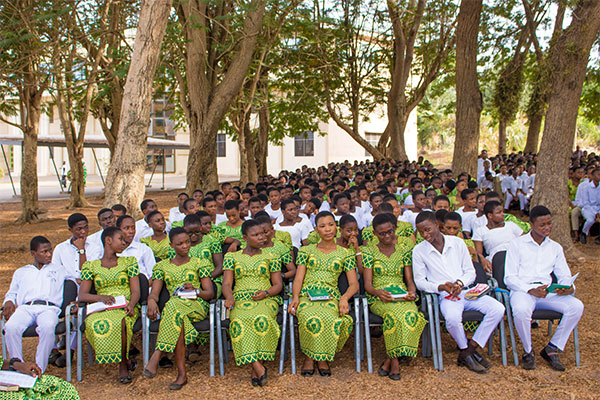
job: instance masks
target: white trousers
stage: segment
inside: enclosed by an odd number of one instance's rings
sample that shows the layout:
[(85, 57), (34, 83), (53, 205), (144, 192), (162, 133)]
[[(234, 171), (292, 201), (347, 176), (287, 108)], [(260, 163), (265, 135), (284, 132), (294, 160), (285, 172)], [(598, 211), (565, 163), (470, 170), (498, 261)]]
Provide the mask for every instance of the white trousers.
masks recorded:
[(36, 363), (43, 373), (46, 370), (50, 353), (54, 347), (55, 341), (55, 329), (59, 319), (60, 309), (56, 307), (43, 305), (22, 305), (17, 308), (5, 325), (5, 336), (7, 349), (9, 353), (10, 358), (17, 358), (23, 361), (22, 340), (22, 336), (26, 329), (33, 324), (37, 324), (36, 331), (39, 337), (39, 342), (36, 354)]
[(508, 210), (513, 200), (513, 195), (508, 192), (505, 193), (506, 199), (504, 207), (505, 210)]
[(537, 309), (542, 310), (550, 310), (560, 312), (563, 316), (551, 339), (551, 343), (557, 347), (562, 351), (566, 344), (571, 333), (578, 323), (582, 315), (584, 307), (582, 302), (572, 295), (560, 296), (554, 294), (550, 294), (543, 298), (536, 297), (528, 293), (522, 292), (512, 291), (510, 295), (510, 300), (515, 327), (523, 345), (525, 353), (529, 353), (532, 349), (531, 332), (531, 323), (533, 311)]
[(518, 193), (518, 195), (520, 206), (520, 210), (523, 211), (527, 206), (529, 202), (529, 200), (527, 196), (522, 193)]
[(594, 207), (587, 206), (582, 209), (581, 213), (585, 220), (584, 227), (583, 225), (582, 232), (587, 235), (588, 235), (591, 228), (594, 225), (596, 216), (599, 210), (598, 209)]
[(490, 336), (504, 317), (505, 309), (501, 303), (489, 296), (483, 296), (475, 300), (464, 300), (464, 290), (460, 296), (460, 300), (454, 301), (445, 298), (445, 295), (440, 295), (439, 298), (441, 312), (446, 322), (446, 328), (458, 345), (460, 349), (466, 349), (468, 346), (468, 341), (462, 323), (462, 315), (464, 310), (472, 310), (481, 312), (485, 317), (475, 332), (472, 338), (480, 347), (484, 347), (488, 341)]

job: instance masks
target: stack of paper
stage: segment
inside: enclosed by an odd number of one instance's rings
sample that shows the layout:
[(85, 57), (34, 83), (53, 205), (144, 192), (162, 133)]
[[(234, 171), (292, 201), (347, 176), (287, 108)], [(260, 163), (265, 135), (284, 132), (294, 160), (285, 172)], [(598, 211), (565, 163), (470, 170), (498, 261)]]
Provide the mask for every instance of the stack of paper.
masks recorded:
[(190, 299), (194, 300), (197, 299), (197, 294), (195, 290), (180, 290), (177, 292), (177, 296), (183, 299)]
[(474, 300), (488, 293), (491, 289), (489, 285), (485, 284), (477, 284), (476, 286), (468, 290), (465, 294), (465, 299), (468, 300)]
[(128, 302), (125, 296), (115, 296), (115, 303), (108, 305), (102, 302), (91, 303), (87, 305), (87, 314), (89, 315), (96, 312), (127, 307)]
[(4, 386), (6, 388), (5, 391), (15, 391), (14, 388), (32, 388), (35, 384), (38, 378), (25, 374), (13, 371), (6, 371), (2, 370), (0, 373), (0, 386)]

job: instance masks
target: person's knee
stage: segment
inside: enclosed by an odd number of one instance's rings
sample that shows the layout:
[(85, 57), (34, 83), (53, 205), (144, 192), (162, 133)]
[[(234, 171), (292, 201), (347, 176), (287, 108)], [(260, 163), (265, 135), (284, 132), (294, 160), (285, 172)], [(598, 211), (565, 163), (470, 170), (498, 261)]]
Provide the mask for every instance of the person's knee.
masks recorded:
[(569, 303), (569, 308), (567, 309), (566, 314), (570, 316), (580, 318), (582, 315), (584, 310), (584, 306), (582, 302), (578, 299), (574, 297), (573, 298), (570, 305)]
[(525, 304), (520, 302), (511, 302), (512, 313), (515, 320), (530, 320), (533, 312), (533, 310)]
[(489, 304), (493, 304), (488, 311), (486, 315), (487, 315), (494, 320), (500, 321), (504, 316), (505, 312), (505, 308), (500, 302), (496, 301), (492, 303)]
[(6, 322), (5, 327), (5, 335), (10, 336), (22, 336), (22, 335), (28, 327), (23, 324), (18, 323), (15, 319), (10, 319)]
[(47, 334), (54, 334), (56, 326), (56, 323), (52, 321), (48, 321), (50, 322), (43, 322), (39, 324), (38, 325), (36, 329), (38, 333), (38, 335)]

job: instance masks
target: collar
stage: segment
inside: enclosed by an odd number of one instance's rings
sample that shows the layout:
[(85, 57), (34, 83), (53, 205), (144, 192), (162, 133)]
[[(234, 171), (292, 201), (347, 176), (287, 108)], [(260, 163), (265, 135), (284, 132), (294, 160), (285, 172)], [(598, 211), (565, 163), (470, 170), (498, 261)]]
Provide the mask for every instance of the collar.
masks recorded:
[(549, 243), (550, 240), (549, 237), (544, 238), (544, 239), (541, 244), (537, 245), (539, 244), (532, 238), (531, 231), (525, 235), (523, 235), (524, 241), (529, 242), (535, 245), (540, 247), (545, 245), (545, 244)]
[[(442, 249), (442, 253), (439, 253), (437, 249), (429, 242), (425, 241), (428, 244), (429, 248), (428, 253), (434, 252), (438, 254), (442, 254), (450, 248), (454, 248), (456, 242), (451, 239), (450, 240), (448, 239), (453, 237), (442, 234), (444, 238), (444, 244)], [(459, 240), (461, 238), (455, 237)]]

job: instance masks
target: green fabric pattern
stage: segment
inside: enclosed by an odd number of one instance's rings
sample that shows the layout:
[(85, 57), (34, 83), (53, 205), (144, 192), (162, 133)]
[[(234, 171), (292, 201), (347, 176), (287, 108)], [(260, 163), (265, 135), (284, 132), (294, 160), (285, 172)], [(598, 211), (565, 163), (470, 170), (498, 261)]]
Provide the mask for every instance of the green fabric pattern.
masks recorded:
[[(396, 236), (401, 237), (408, 237), (413, 236), (415, 232), (411, 223), (402, 221), (397, 221), (397, 227), (395, 232)], [(379, 239), (375, 236), (374, 231), (372, 225), (369, 226), (364, 228), (362, 231), (361, 235), (364, 242), (368, 242), (374, 244), (379, 244)]]
[(162, 241), (158, 242), (152, 238), (152, 236), (140, 239), (140, 242), (148, 246), (153, 251), (155, 258), (163, 260), (168, 258), (169, 250), (172, 249), (168, 235)]
[(529, 223), (524, 221), (520, 219), (514, 215), (513, 214), (505, 213), (504, 216), (505, 221), (509, 221), (514, 223), (518, 225), (523, 231), (526, 235), (527, 232), (528, 234), (531, 229), (531, 227)]

